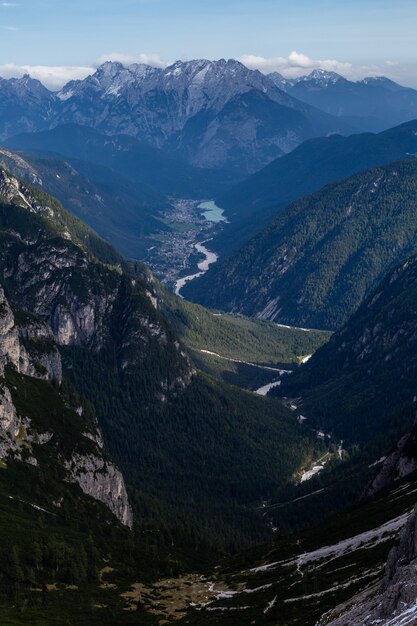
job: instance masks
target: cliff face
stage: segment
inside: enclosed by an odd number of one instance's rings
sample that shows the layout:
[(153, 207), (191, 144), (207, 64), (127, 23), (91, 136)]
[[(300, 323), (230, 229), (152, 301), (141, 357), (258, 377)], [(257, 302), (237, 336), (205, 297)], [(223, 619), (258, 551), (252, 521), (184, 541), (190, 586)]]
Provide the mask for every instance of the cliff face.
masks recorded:
[(368, 489), (368, 495), (372, 496), (384, 489), (392, 485), (393, 482), (411, 474), (417, 470), (417, 421), (409, 434), (402, 437), (395, 448), (385, 460), (379, 472)]
[[(63, 209), (59, 203), (45, 194), (23, 183), (0, 168), (0, 271), (4, 291), (0, 291), (0, 374), (7, 377), (8, 367), (17, 374), (48, 382), (63, 380), (61, 357), (69, 354), (76, 359), (76, 369), (82, 369), (85, 358), (92, 357), (97, 364), (105, 360), (113, 379), (111, 384), (124, 390), (142, 385), (145, 390), (139, 398), (144, 410), (151, 408), (156, 412), (165, 406), (168, 400), (178, 396), (190, 385), (194, 372), (189, 361), (166, 322), (158, 312), (157, 295), (151, 277), (137, 268), (135, 272), (124, 272), (122, 259), (90, 230)], [(66, 446), (61, 460), (69, 481), (77, 483), (84, 492), (102, 502), (126, 525), (132, 526), (132, 515), (122, 475), (106, 455), (103, 446), (103, 437), (96, 421), (91, 419), (77, 425), (72, 446)], [(27, 444), (28, 449), (57, 440), (53, 422), (47, 430), (51, 437), (44, 437), (45, 431), (33, 435), (34, 424), (17, 407), (13, 390), (5, 382), (2, 405), (4, 433), (8, 443), (3, 445), (3, 456), (14, 453), (27, 460), (21, 449)], [(126, 458), (126, 452), (115, 447), (119, 464)], [(106, 440), (112, 442), (114, 424), (106, 433)], [(71, 408), (84, 421), (82, 407)], [(36, 464), (36, 455), (30, 451), (31, 464)], [(98, 419), (105, 429), (103, 418), (99, 414)], [(149, 362), (155, 370), (148, 373)]]
[[(152, 283), (143, 276), (136, 279), (125, 275), (118, 265), (101, 262), (100, 256), (92, 255), (92, 242), (95, 254), (98, 248), (104, 261), (112, 255), (113, 250), (100, 240), (91, 241), (92, 233), (64, 211), (56, 201), (25, 185), (0, 169), (0, 196), (7, 200), (7, 204), (0, 205), (0, 225), (3, 229), (4, 244), (0, 251), (0, 267), (3, 271), (4, 283), (14, 308), (21, 309), (37, 318), (36, 323), (23, 325), (22, 332), (29, 340), (31, 332), (36, 337), (51, 335), (58, 346), (86, 345), (96, 352), (110, 342), (117, 342), (116, 352), (120, 355), (118, 366), (122, 372), (139, 364), (151, 342), (156, 343), (163, 349), (173, 349), (178, 356), (177, 368), (180, 373), (179, 388), (183, 388), (190, 379), (191, 370), (188, 360), (181, 353), (166, 325), (157, 313), (157, 302)], [(39, 319), (46, 324), (44, 332), (39, 325)], [(111, 325), (117, 315), (117, 328)]]
[(23, 314), (17, 321), (0, 286), (0, 374), (4, 373), (4, 366), (10, 364), (20, 373), (30, 376), (34, 376), (48, 380), (55, 380), (60, 381), (62, 377), (62, 370), (61, 359), (50, 329), (41, 321)]
[[(348, 624), (359, 624), (366, 626), (374, 624), (389, 626), (417, 624), (417, 504), (408, 515), (408, 519), (401, 532), (398, 543), (391, 549), (386, 562), (382, 580), (359, 593), (324, 616), (317, 626), (344, 626)], [(416, 421), (410, 433), (402, 437), (393, 451), (387, 457), (368, 489), (366, 496), (374, 496), (386, 489), (393, 488), (395, 482), (414, 473), (417, 469), (417, 423)], [(403, 485), (391, 493), (397, 493), (408, 486)], [(413, 478), (410, 478), (410, 489), (414, 485)], [(397, 498), (391, 495), (389, 503)]]
[(65, 465), (69, 473), (71, 481), (77, 483), (86, 494), (104, 503), (123, 524), (131, 528), (133, 525), (133, 514), (130, 506), (122, 473), (111, 462), (96, 454), (82, 455), (75, 452)]
[[(102, 297), (87, 292), (81, 300), (65, 283), (65, 279), (58, 282), (58, 275), (75, 267), (77, 255), (65, 255), (65, 246), (42, 244), (44, 255), (36, 256), (33, 248), (39, 241), (39, 233), (31, 241), (28, 237), (22, 250), (5, 269), (6, 283), (19, 284), (19, 289), (14, 292), (16, 302), (26, 310), (14, 313), (4, 292), (0, 286), (0, 461), (6, 465), (9, 459), (20, 460), (38, 466), (36, 447), (48, 445), (54, 440), (51, 451), (67, 471), (66, 480), (77, 483), (86, 494), (104, 503), (124, 525), (132, 527), (133, 517), (122, 474), (106, 456), (102, 448), (102, 437), (96, 423), (87, 420), (73, 442), (73, 451), (66, 449), (64, 455), (55, 450), (61, 435), (54, 432), (53, 422), (50, 431), (43, 431), (35, 421), (17, 409), (11, 388), (7, 382), (7, 367), (19, 376), (19, 382), (24, 388), (26, 377), (60, 384), (62, 377), (62, 364), (58, 346), (73, 342), (88, 341), (96, 330), (96, 320), (103, 317), (114, 293)], [(1, 191), (4, 198), (16, 199), (32, 212), (31, 204), (19, 190), (19, 182), (5, 175)], [(13, 243), (20, 247), (22, 240), (17, 232), (13, 232), (3, 251), (3, 258), (12, 258)], [(80, 417), (83, 411), (79, 406), (70, 410)], [(42, 388), (45, 395), (49, 392), (49, 385)]]
[(349, 624), (357, 624), (363, 626), (371, 626), (371, 624), (377, 624), (381, 626), (411, 625), (417, 623), (417, 507), (415, 507), (401, 533), (399, 543), (390, 552), (387, 561), (382, 582), (372, 586), (330, 612), (321, 619), (318, 626), (345, 626)]
[[(86, 494), (104, 503), (123, 524), (132, 527), (133, 517), (122, 474), (106, 456), (102, 448), (102, 437), (96, 422), (89, 420), (85, 421), (83, 432), (78, 432), (72, 450), (66, 449), (64, 454), (56, 452), (57, 441), (62, 435), (54, 431), (54, 425), (51, 421), (50, 432), (45, 430), (34, 420), (16, 409), (11, 392), (7, 384), (6, 367), (12, 368), (20, 376), (19, 381), (23, 386), (26, 377), (60, 382), (62, 373), (61, 359), (51, 332), (44, 323), (26, 315), (18, 328), (13, 312), (0, 287), (0, 462), (6, 465), (10, 458), (25, 461), (38, 467), (38, 461), (36, 452), (37, 446), (47, 446), (53, 440), (52, 453), (58, 456), (58, 461), (67, 471), (66, 481), (77, 483)], [(83, 407), (77, 407), (71, 411), (81, 417), (83, 413)], [(48, 389), (45, 385), (44, 394), (48, 394)]]

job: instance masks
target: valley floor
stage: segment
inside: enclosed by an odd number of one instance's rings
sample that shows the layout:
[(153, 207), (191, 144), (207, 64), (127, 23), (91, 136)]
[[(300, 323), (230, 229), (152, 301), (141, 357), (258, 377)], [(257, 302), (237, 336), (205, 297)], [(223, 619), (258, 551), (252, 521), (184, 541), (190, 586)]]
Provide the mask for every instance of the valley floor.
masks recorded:
[(212, 201), (204, 202), (187, 199), (179, 199), (171, 201), (176, 211), (171, 211), (164, 216), (163, 221), (172, 228), (171, 232), (159, 234), (155, 239), (155, 245), (150, 247), (144, 261), (151, 269), (157, 278), (178, 295), (185, 282), (205, 272), (211, 264), (217, 261), (217, 255), (209, 250), (209, 246), (205, 245), (220, 228), (223, 220), (222, 210), (215, 206)]

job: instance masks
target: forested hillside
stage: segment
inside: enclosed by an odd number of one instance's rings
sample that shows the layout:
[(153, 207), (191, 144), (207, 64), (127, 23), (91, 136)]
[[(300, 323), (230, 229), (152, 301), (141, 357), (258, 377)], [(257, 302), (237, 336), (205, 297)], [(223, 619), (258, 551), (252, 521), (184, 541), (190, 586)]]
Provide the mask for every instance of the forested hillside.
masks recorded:
[(417, 251), (417, 161), (401, 162), (363, 172), (343, 181), (329, 186), (292, 204), (284, 211), (260, 234), (229, 258), (222, 259), (206, 275), (186, 285), (182, 293), (203, 304), (223, 310), (272, 320), (280, 323), (314, 328), (331, 329), (340, 328), (388, 270), (405, 257)]
[(415, 355), (417, 304), (417, 258), (413, 256), (394, 268), (374, 290), (343, 328), (332, 337), (328, 344), (322, 347), (303, 368), (282, 383), (279, 393), (302, 398), (302, 410), (319, 427), (351, 443), (369, 440), (388, 425), (387, 419), (404, 405), (411, 405), (416, 392), (415, 377), (417, 365)]
[(241, 246), (277, 216), (290, 202), (316, 191), (325, 185), (342, 179), (367, 169), (410, 157), (417, 152), (417, 121), (411, 121), (378, 134), (368, 133), (355, 134), (345, 137), (335, 134), (306, 141), (290, 153), (272, 162), (267, 166), (223, 193), (217, 193), (217, 204), (223, 208), (230, 222), (212, 244), (223, 254), (227, 255)]
[(127, 266), (113, 250), (48, 196), (2, 172), (0, 190), (3, 200), (0, 206), (1, 249), (0, 258), (4, 289), (13, 307), (39, 317), (50, 326), (63, 358), (64, 376), (95, 408), (106, 446), (124, 474), (141, 531), (157, 530), (161, 541), (185, 541), (199, 549), (199, 553), (232, 549), (270, 536), (270, 529), (253, 509), (264, 497), (275, 496), (290, 480), (295, 470), (321, 446), (306, 434), (290, 413), (277, 402), (228, 387), (197, 372), (159, 307), (157, 290), (150, 276), (139, 266)]

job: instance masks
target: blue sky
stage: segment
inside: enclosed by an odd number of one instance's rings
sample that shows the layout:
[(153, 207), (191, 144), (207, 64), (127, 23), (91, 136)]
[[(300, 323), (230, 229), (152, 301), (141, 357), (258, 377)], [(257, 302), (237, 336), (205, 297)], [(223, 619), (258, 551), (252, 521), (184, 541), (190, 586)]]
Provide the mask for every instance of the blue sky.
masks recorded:
[(242, 59), (250, 66), (266, 71), (277, 69), (288, 75), (304, 73), (317, 66), (333, 69), (355, 79), (368, 74), (387, 74), (406, 84), (417, 86), (417, 48), (415, 30), (417, 23), (417, 2), (413, 0), (342, 0), (33, 0), (20, 0), (5, 2), (0, 1), (0, 75), (7, 76), (28, 70), (51, 84), (88, 71), (105, 57), (149, 60), (153, 63), (168, 63), (177, 59), (234, 57)]

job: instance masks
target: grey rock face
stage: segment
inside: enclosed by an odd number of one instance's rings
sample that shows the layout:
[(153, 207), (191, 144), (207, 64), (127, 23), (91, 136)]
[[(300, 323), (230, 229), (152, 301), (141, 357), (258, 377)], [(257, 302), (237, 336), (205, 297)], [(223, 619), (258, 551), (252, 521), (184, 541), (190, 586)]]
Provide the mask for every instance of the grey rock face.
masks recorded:
[[(252, 90), (258, 90), (268, 95), (273, 101), (295, 108), (295, 101), (284, 94), (266, 77), (259, 72), (250, 70), (236, 60), (211, 61), (203, 59), (187, 62), (178, 61), (164, 70), (136, 64), (126, 67), (118, 63), (107, 62), (98, 69), (95, 74), (81, 81), (74, 81), (65, 86), (58, 94), (59, 100), (64, 103), (62, 117), (68, 121), (92, 124), (91, 114), (94, 110), (97, 116), (94, 125), (104, 127), (113, 133), (121, 132), (138, 136), (161, 146), (167, 138), (183, 128), (188, 121), (200, 112), (209, 110), (217, 114), (234, 97)], [(129, 101), (130, 111), (126, 110), (123, 103)]]
[(369, 626), (373, 624), (393, 626), (403, 624), (417, 624), (417, 506), (413, 511), (401, 533), (399, 545), (394, 547), (389, 554), (382, 583), (372, 586), (330, 612), (320, 620), (319, 626), (341, 626), (354, 625)]
[[(0, 377), (4, 376), (4, 367), (9, 364), (17, 371), (28, 376), (40, 378), (61, 380), (62, 376), (61, 358), (54, 341), (53, 333), (44, 322), (28, 315), (18, 328), (15, 322), (15, 318), (2, 289), (0, 287)], [(125, 526), (132, 527), (133, 517), (122, 474), (112, 463), (99, 455), (103, 445), (101, 433), (97, 430), (95, 435), (89, 432), (83, 434), (98, 446), (97, 456), (80, 454), (75, 452), (66, 466), (70, 473), (71, 480), (78, 483), (86, 494), (104, 503)], [(19, 459), (21, 447), (35, 442), (45, 446), (53, 437), (53, 433), (36, 434), (32, 432), (30, 421), (18, 415), (9, 388), (3, 383), (0, 387), (0, 460), (5, 461), (11, 452)], [(72, 337), (63, 335), (63, 325), (58, 323), (58, 339), (63, 343)], [(27, 463), (37, 466), (39, 461), (33, 456), (29, 456)], [(84, 332), (88, 332), (88, 325), (83, 323), (81, 315), (79, 323)], [(85, 306), (87, 319), (91, 319), (91, 309)], [(90, 327), (91, 334), (95, 328)]]
[(55, 380), (59, 382), (62, 380), (62, 367), (61, 356), (55, 342), (53, 334), (47, 324), (35, 318), (29, 318), (17, 325), (21, 347), (21, 353), (23, 348), (27, 357), (27, 361), (25, 367), (20, 369), (21, 372), (31, 376), (48, 380)]
[(5, 436), (7, 435), (13, 438), (17, 436), (20, 428), (20, 421), (17, 416), (15, 407), (14, 407), (9, 389), (5, 385), (0, 391), (0, 436)]
[[(19, 123), (12, 119), (2, 121), (0, 107), (0, 138), (16, 135), (25, 124), (29, 131), (53, 128), (61, 124), (72, 123), (93, 127), (109, 135), (123, 134), (132, 136), (160, 148), (165, 148), (201, 167), (240, 166), (251, 172), (312, 136), (344, 131), (344, 124), (297, 100), (284, 92), (278, 82), (232, 59), (213, 61), (201, 59), (187, 62), (178, 61), (165, 69), (136, 64), (125, 67), (119, 63), (107, 62), (85, 79), (68, 83), (58, 94), (37, 93), (37, 99), (31, 95), (35, 87), (33, 82), (21, 82), (19, 92), (12, 96), (24, 108), (27, 100), (31, 99), (39, 112), (38, 127), (35, 120)], [(244, 152), (238, 160), (237, 151)], [(27, 99), (23, 96), (26, 87)]]
[(17, 330), (15, 326), (14, 317), (3, 291), (0, 286), (0, 376), (4, 375), (4, 366), (7, 364), (12, 364), (18, 371), (20, 367), (20, 344)]
[[(2, 290), (0, 288), (0, 376), (4, 376), (4, 365), (11, 365), (20, 373), (40, 378), (55, 378), (60, 380), (62, 373), (60, 356), (54, 344), (48, 346), (48, 351), (38, 356), (38, 361), (32, 360), (32, 355), (20, 344), (20, 340), (52, 341), (52, 333), (42, 322), (32, 319), (22, 326), (19, 335), (12, 312)], [(64, 464), (70, 473), (71, 481), (78, 483), (86, 494), (104, 503), (121, 522), (127, 526), (132, 527), (133, 517), (122, 474), (112, 463), (100, 456), (103, 444), (101, 433), (97, 430), (96, 435), (88, 432), (82, 434), (97, 445), (97, 456), (74, 453), (71, 459)], [(11, 452), (19, 458), (22, 445), (30, 445), (33, 441), (44, 446), (55, 436), (49, 432), (37, 434), (32, 432), (30, 421), (18, 415), (9, 388), (3, 382), (0, 386), (0, 460), (5, 460)], [(37, 458), (30, 456), (26, 461), (37, 467)], [(39, 365), (44, 365), (44, 371), (39, 372)], [(34, 352), (40, 347), (35, 343)]]
[(7, 80), (0, 78), (0, 141), (13, 134), (24, 132), (31, 132), (47, 128), (56, 112), (56, 97), (37, 80), (32, 79), (28, 76), (18, 79), (14, 78)]
[(20, 373), (39, 378), (61, 380), (62, 372), (61, 357), (54, 343), (52, 334), (48, 327), (40, 321), (32, 320), (20, 328), (16, 325), (14, 316), (3, 291), (0, 286), (0, 376), (4, 375), (4, 366), (8, 364), (13, 366)]
[(372, 496), (376, 494), (380, 491), (390, 486), (394, 482), (414, 472), (417, 468), (417, 420), (410, 433), (401, 438), (396, 447), (384, 462), (379, 472), (368, 489), (367, 495)]
[(78, 453), (74, 453), (70, 461), (66, 461), (65, 465), (69, 473), (71, 481), (76, 483), (80, 486), (84, 493), (105, 504), (122, 523), (130, 528), (133, 526), (133, 513), (128, 498), (122, 474), (113, 464), (105, 460), (101, 457), (92, 455), (82, 455)]

